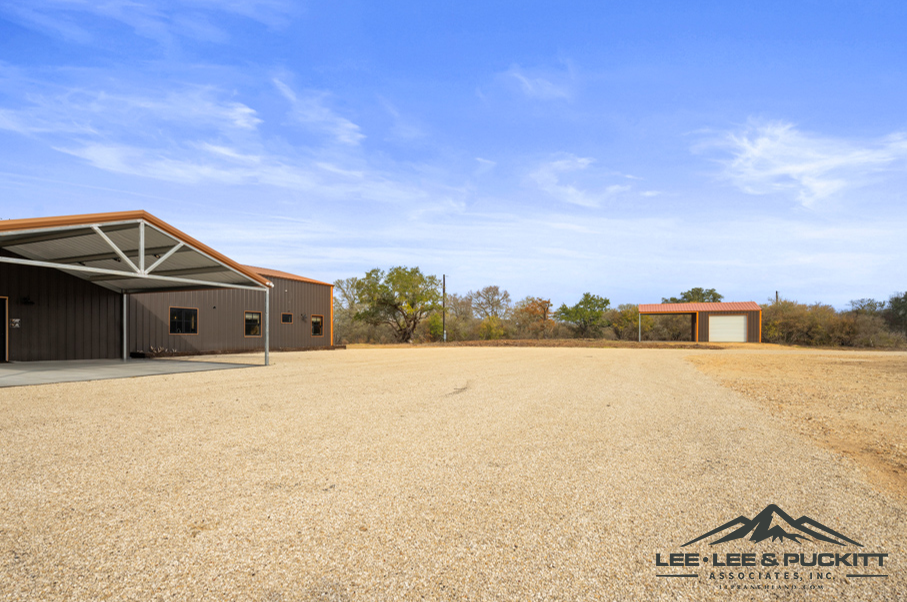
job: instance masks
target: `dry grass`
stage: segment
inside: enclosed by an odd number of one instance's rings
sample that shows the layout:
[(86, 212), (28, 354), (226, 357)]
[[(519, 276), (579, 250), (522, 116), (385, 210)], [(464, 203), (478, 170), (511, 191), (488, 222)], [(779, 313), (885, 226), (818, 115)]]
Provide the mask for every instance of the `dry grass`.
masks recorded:
[[(598, 339), (498, 339), (496, 340), (457, 341), (445, 343), (424, 344), (418, 346), (433, 347), (535, 347), (546, 348), (555, 347), (568, 348), (651, 349), (690, 349), (719, 350), (725, 348), (725, 344), (698, 343), (686, 341), (633, 341)], [(407, 347), (407, 345), (394, 345), (394, 347)]]
[(860, 462), (870, 473), (873, 481), (907, 498), (907, 354), (900, 352), (860, 353), (856, 352), (790, 351), (778, 348), (775, 352), (694, 356), (690, 358), (702, 371), (717, 378), (725, 385), (758, 402), (773, 414), (790, 422), (794, 429), (829, 448), (847, 455)]

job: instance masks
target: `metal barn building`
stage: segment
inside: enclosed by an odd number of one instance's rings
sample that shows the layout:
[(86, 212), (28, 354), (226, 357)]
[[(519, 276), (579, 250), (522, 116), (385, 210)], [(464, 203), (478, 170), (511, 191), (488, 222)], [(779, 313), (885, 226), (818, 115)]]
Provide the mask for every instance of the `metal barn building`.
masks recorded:
[(641, 339), (641, 315), (687, 314), (691, 316), (691, 340), (698, 342), (761, 342), (762, 309), (754, 302), (721, 302), (717, 303), (683, 303), (643, 304), (638, 306), (640, 318), (640, 341)]
[(270, 349), (302, 349), (332, 346), (332, 285), (281, 272), (241, 265), (144, 211), (125, 212), (0, 221), (0, 361), (11, 361), (127, 358), (131, 354), (189, 354), (263, 350), (267, 364)]

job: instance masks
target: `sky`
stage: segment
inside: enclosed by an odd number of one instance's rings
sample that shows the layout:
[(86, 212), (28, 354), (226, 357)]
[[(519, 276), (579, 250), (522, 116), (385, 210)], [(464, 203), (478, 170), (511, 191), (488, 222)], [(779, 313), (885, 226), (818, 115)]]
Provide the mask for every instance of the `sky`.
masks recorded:
[(239, 262), (279, 269), (329, 282), (400, 265), (447, 277), (448, 291), (461, 293), (496, 284), (518, 299), (531, 295), (573, 305), (587, 291), (620, 303), (654, 303), (694, 287), (714, 288), (728, 300), (765, 302), (776, 294), (805, 303), (824, 302), (844, 309), (852, 298), (886, 298), (907, 288), (907, 3), (871, 1), (510, 2), (209, 0), (15, 0), (0, 2), (0, 219), (144, 209)]

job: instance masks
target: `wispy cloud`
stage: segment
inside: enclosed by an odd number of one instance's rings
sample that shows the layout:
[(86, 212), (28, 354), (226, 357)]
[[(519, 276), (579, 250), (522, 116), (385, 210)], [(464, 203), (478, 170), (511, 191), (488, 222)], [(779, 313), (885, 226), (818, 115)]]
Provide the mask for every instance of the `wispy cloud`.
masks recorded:
[(404, 117), (394, 104), (385, 98), (379, 96), (379, 100), (385, 111), (393, 118), (393, 125), (390, 130), (390, 138), (408, 142), (424, 138), (426, 134), (424, 127), (415, 123), (411, 118)]
[(280, 80), (275, 78), (273, 82), (282, 95), (292, 104), (291, 118), (296, 122), (304, 126), (326, 133), (339, 143), (350, 145), (357, 145), (364, 137), (358, 125), (334, 112), (326, 106), (327, 93), (321, 92), (308, 92), (302, 96), (297, 95), (289, 86)]
[(0, 13), (24, 26), (82, 44), (105, 41), (95, 33), (98, 29), (91, 19), (117, 23), (128, 27), (138, 36), (154, 40), (166, 46), (172, 45), (177, 38), (183, 37), (222, 44), (230, 39), (227, 31), (214, 23), (218, 15), (240, 16), (274, 28), (283, 26), (294, 9), (292, 4), (286, 0), (161, 0), (154, 2), (141, 2), (133, 0), (106, 0), (102, 2), (91, 0), (32, 0), (28, 3), (0, 2)]
[(528, 70), (513, 64), (503, 75), (505, 79), (515, 83), (524, 94), (532, 99), (545, 100), (569, 99), (573, 97), (574, 71), (568, 66), (567, 72), (537, 72)]
[(809, 207), (846, 189), (867, 185), (874, 175), (892, 169), (904, 170), (907, 157), (907, 136), (898, 133), (873, 141), (858, 142), (801, 132), (793, 124), (781, 122), (751, 123), (741, 130), (727, 133), (721, 138), (699, 146), (696, 150), (716, 147), (730, 153), (730, 158), (722, 159), (724, 167), (723, 176), (745, 192), (752, 194), (792, 193), (802, 205)]
[(478, 166), (473, 174), (477, 175), (481, 175), (489, 172), (495, 168), (497, 164), (496, 162), (491, 160), (479, 157), (474, 158), (478, 162)]
[(69, 120), (60, 116), (56, 118), (27, 110), (23, 111), (19, 110), (0, 109), (0, 130), (6, 130), (27, 135), (50, 133), (96, 134), (89, 123)]
[(265, 185), (300, 192), (319, 199), (350, 202), (421, 203), (431, 200), (432, 196), (421, 185), (408, 183), (405, 177), (366, 167), (357, 170), (317, 161), (312, 153), (293, 157), (275, 154), (251, 155), (235, 148), (207, 143), (156, 149), (98, 142), (84, 144), (53, 147), (58, 151), (80, 158), (96, 168), (111, 172), (185, 184), (211, 183), (229, 185)]
[(397, 203), (431, 206), (455, 193), (444, 184), (446, 173), (424, 175), (424, 166), (416, 163), (399, 164), (388, 158), (368, 156), (358, 144), (365, 137), (358, 126), (327, 107), (328, 92), (296, 93), (281, 80), (268, 81), (291, 103), (290, 118), (296, 123), (326, 134), (325, 138), (293, 135), (274, 137), (262, 132), (265, 116), (237, 98), (238, 93), (211, 86), (181, 84), (149, 89), (137, 87), (124, 80), (105, 78), (106, 89), (83, 81), (77, 86), (21, 74), (0, 64), (0, 89), (16, 101), (0, 108), (0, 129), (42, 140), (51, 148), (103, 171), (182, 184), (259, 185), (274, 187), (326, 201)]
[(74, 88), (57, 91), (47, 88), (31, 91), (27, 96), (27, 103), (17, 109), (0, 109), (0, 128), (24, 134), (108, 134), (113, 131), (126, 131), (138, 135), (148, 123), (168, 122), (178, 124), (191, 124), (194, 128), (207, 127), (222, 132), (226, 130), (254, 130), (261, 121), (255, 110), (242, 103), (224, 97), (223, 93), (211, 87), (195, 86), (157, 96)]
[(535, 183), (539, 189), (562, 202), (587, 207), (598, 207), (604, 201), (631, 188), (627, 185), (610, 185), (600, 190), (589, 192), (573, 182), (567, 183), (563, 181), (567, 174), (584, 172), (594, 163), (594, 159), (567, 155), (561, 158), (545, 163), (529, 175), (529, 179)]
[[(206, 180), (227, 184), (242, 184), (248, 170), (240, 169), (211, 160), (206, 161), (202, 158), (191, 159), (174, 157), (172, 149), (153, 150), (120, 144), (89, 143), (78, 146), (54, 147), (58, 151), (80, 158), (97, 168), (116, 173), (139, 176), (180, 183), (196, 183)], [(226, 154), (221, 150), (220, 155)]]
[(243, 153), (237, 149), (222, 145), (205, 142), (197, 145), (200, 149), (219, 157), (223, 157), (242, 164), (253, 165), (261, 164), (262, 160), (262, 156)]

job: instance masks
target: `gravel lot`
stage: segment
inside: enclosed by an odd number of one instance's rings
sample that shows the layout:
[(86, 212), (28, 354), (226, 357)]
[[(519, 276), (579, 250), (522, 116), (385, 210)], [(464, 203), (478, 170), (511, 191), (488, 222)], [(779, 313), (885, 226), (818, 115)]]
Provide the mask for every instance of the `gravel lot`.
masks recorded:
[[(465, 348), (371, 349), (272, 355), (272, 367), (0, 390), (0, 599), (9, 600), (573, 600), (804, 599), (899, 600), (907, 591), (905, 502), (893, 492), (875, 487), (857, 462), (817, 444), (779, 416), (699, 370), (687, 358), (701, 349)], [(655, 567), (655, 554), (754, 552), (887, 552), (884, 568), (860, 567), (860, 572), (889, 574), (887, 578), (846, 578), (847, 568), (821, 569), (834, 578), (812, 582), (800, 568), (801, 579), (737, 579), (729, 584), (780, 588), (821, 584), (823, 589), (722, 590), (710, 568)], [(793, 542), (680, 545), (740, 515), (751, 518), (771, 503), (797, 518), (804, 514), (864, 544), (861, 549)], [(689, 572), (697, 578), (659, 578), (657, 574)]]

